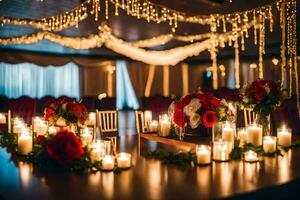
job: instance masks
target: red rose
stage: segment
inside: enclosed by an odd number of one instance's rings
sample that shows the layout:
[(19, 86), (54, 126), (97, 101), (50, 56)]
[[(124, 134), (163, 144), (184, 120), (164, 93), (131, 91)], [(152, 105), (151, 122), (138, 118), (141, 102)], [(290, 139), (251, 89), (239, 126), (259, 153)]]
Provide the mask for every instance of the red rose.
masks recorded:
[(269, 82), (267, 83), (269, 88), (270, 88), (271, 93), (272, 92), (276, 91), (278, 87), (276, 83), (276, 82), (269, 80), (271, 81), (267, 81)]
[(78, 159), (80, 157), (85, 154), (85, 152), (78, 137), (74, 134), (70, 132), (64, 130), (59, 132), (50, 140), (48, 142), (46, 146), (47, 152), (49, 156), (58, 162), (62, 164), (66, 164), (71, 161)]
[(206, 111), (202, 117), (202, 122), (205, 127), (208, 128), (212, 127), (218, 120), (216, 116), (216, 113), (213, 111)]
[(213, 98), (210, 99), (210, 104), (216, 108), (219, 108), (220, 106), (220, 101), (217, 99), (213, 97)]
[(186, 122), (186, 116), (183, 111), (183, 110), (178, 107), (176, 107), (174, 112), (173, 119), (174, 123), (180, 127), (184, 127), (184, 126)]
[(264, 87), (257, 86), (259, 87), (255, 87), (254, 90), (254, 95), (255, 99), (259, 102), (263, 100), (266, 96), (267, 94), (265, 89), (264, 88)]
[(42, 135), (38, 135), (36, 139), (36, 143), (39, 144), (41, 144), (45, 139), (46, 138)]
[(81, 103), (71, 102), (67, 104), (68, 108), (68, 109), (73, 116), (75, 116), (75, 118), (81, 122), (84, 122), (87, 118), (88, 117), (87, 114), (87, 110), (84, 104)]
[(53, 115), (55, 111), (52, 107), (47, 107), (44, 112), (45, 112), (45, 113), (44, 117), (47, 122), (52, 116), (53, 118)]

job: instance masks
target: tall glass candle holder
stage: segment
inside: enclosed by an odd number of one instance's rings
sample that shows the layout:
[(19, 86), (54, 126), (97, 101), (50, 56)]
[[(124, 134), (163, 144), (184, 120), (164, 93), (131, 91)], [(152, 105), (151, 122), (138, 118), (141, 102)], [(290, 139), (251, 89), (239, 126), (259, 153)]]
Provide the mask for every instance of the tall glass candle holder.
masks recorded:
[(32, 134), (29, 130), (28, 128), (23, 128), (19, 134), (18, 135), (18, 145), (17, 150), (20, 155), (27, 155), (31, 153), (33, 148), (33, 138)]
[(235, 131), (236, 127), (235, 128), (235, 123), (226, 121), (226, 122), (223, 123), (222, 130), (222, 139), (230, 143), (231, 143), (231, 147), (234, 148)]
[(164, 114), (159, 116), (159, 126), (158, 135), (164, 137), (166, 137), (170, 135), (171, 131), (171, 121), (167, 114)]
[(262, 139), (263, 135), (262, 126), (256, 123), (251, 123), (247, 128), (247, 142), (252, 144), (256, 146), (261, 146), (262, 144)]
[(244, 146), (247, 142), (247, 132), (246, 128), (238, 128), (237, 131), (237, 140), (238, 138), (240, 142), (239, 145), (240, 147)]
[(282, 146), (283, 147), (287, 147), (291, 146), (292, 142), (292, 132), (290, 128), (286, 128), (285, 126), (282, 127), (277, 129), (278, 144)]
[(152, 120), (152, 111), (149, 110), (145, 110), (144, 113), (144, 122), (148, 129), (149, 129), (149, 125)]

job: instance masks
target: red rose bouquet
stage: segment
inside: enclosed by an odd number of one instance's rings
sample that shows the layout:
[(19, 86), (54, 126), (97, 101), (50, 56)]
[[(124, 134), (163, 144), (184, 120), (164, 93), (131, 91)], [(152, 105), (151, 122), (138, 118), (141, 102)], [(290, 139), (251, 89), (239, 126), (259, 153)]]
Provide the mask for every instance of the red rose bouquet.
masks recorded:
[(276, 109), (282, 102), (283, 98), (282, 91), (281, 91), (279, 86), (275, 81), (269, 80), (257, 80), (249, 84), (248, 84), (243, 87), (241, 92), (242, 98), (241, 106), (244, 107), (249, 108), (253, 108), (253, 110), (257, 115), (257, 121), (264, 127), (268, 126), (268, 117), (272, 111)]
[(183, 97), (178, 101), (171, 104), (169, 109), (171, 117), (175, 125), (180, 127), (184, 127), (188, 123), (193, 128), (197, 128), (201, 123), (207, 128), (209, 128), (219, 121), (224, 121), (229, 119), (227, 118), (233, 117), (233, 112), (229, 109), (228, 105), (225, 100), (221, 100), (209, 94), (200, 91), (190, 94)]
[(76, 102), (77, 101), (67, 101), (63, 99), (58, 101), (51, 104), (47, 107), (45, 109), (45, 114), (44, 116), (46, 121), (50, 122), (50, 124), (64, 124), (64, 122), (69, 123), (77, 124), (80, 128), (83, 125), (88, 118), (88, 113), (86, 108), (84, 104)]

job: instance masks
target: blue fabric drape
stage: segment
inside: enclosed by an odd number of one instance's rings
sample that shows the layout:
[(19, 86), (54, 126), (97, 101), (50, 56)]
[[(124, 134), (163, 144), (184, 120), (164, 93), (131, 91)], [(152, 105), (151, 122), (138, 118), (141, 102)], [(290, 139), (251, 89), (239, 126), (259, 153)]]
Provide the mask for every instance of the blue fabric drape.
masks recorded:
[(63, 66), (57, 67), (50, 66), (44, 67), (40, 67), (34, 64), (29, 63), (11, 64), (4, 63), (0, 63), (0, 95), (4, 95), (10, 98), (17, 98), (24, 95), (34, 98), (40, 98), (47, 95), (58, 97), (63, 95), (79, 99), (80, 95), (79, 70), (78, 66), (73, 63), (69, 63)]

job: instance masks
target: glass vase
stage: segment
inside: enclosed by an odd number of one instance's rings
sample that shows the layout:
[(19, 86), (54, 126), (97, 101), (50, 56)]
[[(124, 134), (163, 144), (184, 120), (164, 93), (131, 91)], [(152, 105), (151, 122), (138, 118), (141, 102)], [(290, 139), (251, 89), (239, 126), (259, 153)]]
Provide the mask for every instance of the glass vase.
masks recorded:
[(262, 130), (263, 136), (266, 136), (271, 135), (270, 117), (270, 115), (266, 115), (268, 116), (258, 114), (257, 117), (256, 122), (262, 126)]
[(185, 125), (184, 127), (180, 127), (176, 126), (175, 128), (175, 132), (178, 137), (179, 140), (182, 141), (184, 137), (185, 133)]

